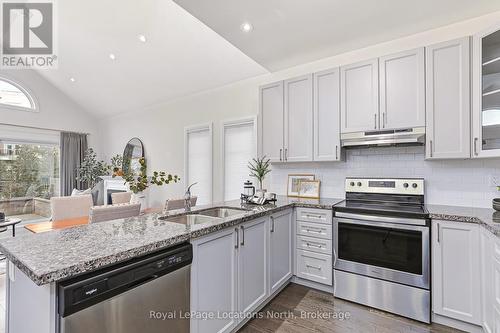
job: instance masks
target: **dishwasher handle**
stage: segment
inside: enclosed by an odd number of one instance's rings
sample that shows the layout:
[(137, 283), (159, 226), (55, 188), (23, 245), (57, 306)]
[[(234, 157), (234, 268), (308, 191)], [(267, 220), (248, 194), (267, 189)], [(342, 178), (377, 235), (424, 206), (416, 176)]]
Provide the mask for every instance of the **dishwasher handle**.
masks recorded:
[(183, 244), (183, 245), (168, 249), (143, 257), (112, 266), (111, 267), (86, 274), (83, 276), (58, 283), (58, 312), (60, 317), (65, 317), (120, 294), (156, 279), (169, 273), (191, 264), (192, 260), (192, 244)]

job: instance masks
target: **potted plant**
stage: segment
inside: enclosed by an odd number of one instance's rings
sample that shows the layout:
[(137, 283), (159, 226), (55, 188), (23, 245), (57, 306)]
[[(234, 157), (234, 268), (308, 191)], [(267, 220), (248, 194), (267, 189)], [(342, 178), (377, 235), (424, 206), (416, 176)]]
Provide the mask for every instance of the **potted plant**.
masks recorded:
[[(176, 183), (181, 179), (176, 175), (167, 174), (167, 173), (163, 171), (154, 171), (151, 177), (147, 177), (147, 166), (145, 158), (140, 158), (139, 161), (140, 166), (140, 170), (138, 174), (131, 173), (126, 173), (122, 176), (129, 188), (132, 193), (131, 203), (137, 203), (141, 201), (141, 193), (145, 190), (152, 185), (161, 186), (166, 185), (172, 182)], [(114, 173), (113, 177), (117, 176)]]
[(88, 148), (84, 154), (84, 158), (80, 165), (76, 170), (76, 180), (82, 182), (87, 188), (91, 188), (95, 186), (99, 181), (100, 176), (108, 175), (111, 169), (109, 165), (103, 161), (99, 161), (95, 153), (92, 148)]
[(259, 184), (259, 188), (257, 191), (257, 196), (263, 197), (266, 191), (263, 187), (263, 182), (266, 175), (271, 172), (270, 165), (270, 159), (266, 159), (266, 155), (261, 158), (255, 158), (249, 162), (248, 167), (250, 171), (250, 176), (256, 178)]

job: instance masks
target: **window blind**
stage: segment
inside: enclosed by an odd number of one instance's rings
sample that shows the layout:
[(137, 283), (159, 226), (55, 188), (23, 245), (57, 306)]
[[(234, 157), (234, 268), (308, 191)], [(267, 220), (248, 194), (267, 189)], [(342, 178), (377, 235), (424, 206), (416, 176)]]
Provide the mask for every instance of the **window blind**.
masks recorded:
[(187, 165), (186, 169), (187, 173), (187, 186), (193, 183), (197, 182), (198, 184), (192, 187), (191, 192), (193, 196), (198, 196), (197, 204), (206, 204), (211, 203), (212, 199), (212, 139), (210, 127), (200, 129), (194, 130), (188, 130), (186, 137), (187, 141)]

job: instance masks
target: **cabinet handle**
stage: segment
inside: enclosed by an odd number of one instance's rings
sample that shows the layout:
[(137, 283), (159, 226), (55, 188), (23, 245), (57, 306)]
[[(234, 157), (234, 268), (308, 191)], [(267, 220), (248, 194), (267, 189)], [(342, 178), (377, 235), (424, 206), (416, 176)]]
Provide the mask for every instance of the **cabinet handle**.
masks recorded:
[(377, 129), (377, 114), (375, 114), (374, 117), (374, 129)]
[(433, 155), (433, 140), (430, 140), (430, 156), (432, 159)]
[(279, 152), (280, 160), (281, 162), (282, 160), (282, 153), (283, 149), (280, 149), (280, 154)]
[(236, 240), (235, 249), (238, 249), (239, 245), (239, 235), (238, 228), (235, 228), (236, 236)]
[(287, 149), (288, 148), (285, 148), (284, 153), (284, 160), (287, 161), (288, 156)]
[(242, 234), (242, 239), (240, 245), (243, 246), (245, 245), (245, 231), (244, 226), (239, 227), (241, 228)]
[(271, 216), (271, 232), (272, 234), (275, 230), (275, 221), (273, 216)]
[(477, 156), (478, 156), (478, 151), (477, 147), (478, 139), (477, 137), (475, 138), (474, 139), (474, 155)]
[(385, 128), (386, 122), (386, 113), (381, 114), (383, 115), (382, 125), (384, 129)]
[(437, 227), (437, 242), (440, 243), (440, 225), (438, 222)]
[(307, 219), (308, 218), (312, 218), (321, 219), (322, 217), (322, 215), (314, 215), (306, 214)]
[(308, 247), (319, 248), (317, 249), (321, 249), (324, 247), (321, 245), (317, 245), (306, 242), (306, 246)]
[(334, 159), (338, 160), (338, 145), (336, 145), (336, 158)]
[(307, 233), (308, 232), (311, 232), (320, 234), (322, 233), (321, 229), (312, 229), (306, 228)]
[(318, 269), (316, 270), (321, 270), (322, 268), (318, 266), (310, 265), (306, 264), (306, 267), (311, 268)]

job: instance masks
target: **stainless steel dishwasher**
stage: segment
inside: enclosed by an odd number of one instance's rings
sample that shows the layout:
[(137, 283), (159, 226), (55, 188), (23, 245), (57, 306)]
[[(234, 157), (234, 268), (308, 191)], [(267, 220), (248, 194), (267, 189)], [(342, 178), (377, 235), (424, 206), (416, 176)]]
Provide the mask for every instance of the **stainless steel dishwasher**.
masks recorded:
[(178, 333), (189, 332), (189, 319), (186, 319), (186, 313), (190, 311), (190, 270), (192, 259), (192, 247), (190, 243), (182, 245), (94, 272), (58, 284), (58, 299), (59, 333), (140, 333), (174, 332)]

